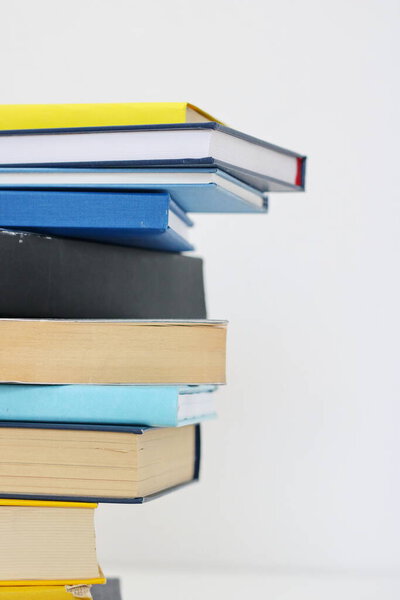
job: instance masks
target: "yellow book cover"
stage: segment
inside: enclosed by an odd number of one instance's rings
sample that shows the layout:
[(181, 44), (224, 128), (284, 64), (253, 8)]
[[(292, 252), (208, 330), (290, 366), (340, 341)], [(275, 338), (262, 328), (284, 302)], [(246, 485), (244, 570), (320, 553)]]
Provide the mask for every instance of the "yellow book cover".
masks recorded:
[(3, 590), (8, 588), (35, 587), (54, 587), (58, 588), (61, 586), (88, 586), (106, 584), (106, 579), (99, 567), (99, 575), (98, 577), (85, 580), (55, 580), (51, 581), (43, 580), (34, 580), (0, 581), (0, 599), (2, 599)]
[(110, 103), (76, 104), (30, 104), (0, 105), (0, 130), (63, 128), (138, 125), (204, 122), (209, 121), (219, 121), (201, 109), (187, 102), (151, 102), (149, 103)]
[(78, 597), (84, 600), (91, 598), (90, 592), (83, 590), (84, 595), (75, 595), (64, 586), (36, 586), (32, 587), (28, 586), (19, 586), (15, 587), (0, 587), (0, 600), (73, 600)]
[(0, 499), (0, 506), (16, 506), (27, 507), (68, 508), (80, 508), (80, 509), (84, 508), (93, 509), (97, 508), (98, 504), (96, 503), (66, 501), (29, 500), (18, 499)]

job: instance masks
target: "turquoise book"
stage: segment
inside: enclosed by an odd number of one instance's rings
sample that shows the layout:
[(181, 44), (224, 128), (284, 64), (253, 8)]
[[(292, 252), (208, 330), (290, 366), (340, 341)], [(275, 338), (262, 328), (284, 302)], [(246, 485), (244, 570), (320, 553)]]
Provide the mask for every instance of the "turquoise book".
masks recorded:
[(160, 427), (176, 427), (200, 422), (216, 415), (214, 396), (216, 386), (206, 385), (179, 386), (93, 385), (36, 385), (2, 384), (0, 388), (0, 421), (48, 422), (62, 423), (137, 425)]

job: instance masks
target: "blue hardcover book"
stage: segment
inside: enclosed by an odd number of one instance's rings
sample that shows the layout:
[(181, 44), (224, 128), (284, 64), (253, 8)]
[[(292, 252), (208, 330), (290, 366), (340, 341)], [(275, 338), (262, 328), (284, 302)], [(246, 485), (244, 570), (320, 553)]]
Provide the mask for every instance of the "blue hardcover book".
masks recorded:
[(266, 194), (217, 168), (187, 169), (133, 169), (129, 168), (97, 169), (57, 168), (0, 168), (0, 189), (10, 188), (31, 189), (62, 189), (69, 190), (80, 189), (152, 191), (156, 190), (167, 191), (171, 197), (185, 212), (216, 213), (258, 213), (267, 211), (268, 201)]
[(152, 426), (157, 427), (174, 427), (196, 423), (215, 416), (214, 386), (201, 385), (195, 386), (173, 386), (81, 385), (25, 385), (1, 384), (0, 389), (0, 421), (14, 421), (107, 424)]
[(186, 239), (187, 232), (192, 223), (185, 213), (171, 199), (167, 192), (89, 191), (54, 190), (2, 189), (0, 193), (0, 227), (4, 229), (41, 233), (128, 246), (134, 246), (174, 252), (192, 250), (193, 246)]
[(195, 481), (199, 478), (201, 447), (200, 436), (200, 425), (189, 425), (185, 427), (159, 429), (146, 427), (113, 425), (0, 421), (0, 498), (140, 504)]

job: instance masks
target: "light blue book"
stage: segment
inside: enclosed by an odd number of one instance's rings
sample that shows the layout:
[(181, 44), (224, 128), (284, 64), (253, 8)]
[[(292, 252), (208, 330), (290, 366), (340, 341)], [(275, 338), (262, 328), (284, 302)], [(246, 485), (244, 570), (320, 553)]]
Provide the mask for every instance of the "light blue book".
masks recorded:
[(215, 416), (214, 386), (207, 385), (187, 386), (66, 385), (34, 385), (0, 384), (0, 421), (57, 422), (63, 423), (137, 425), (161, 427), (173, 427), (197, 423)]
[(77, 168), (18, 168), (0, 168), (0, 189), (36, 189), (81, 190), (86, 188), (99, 191), (125, 190), (134, 191), (161, 191), (168, 192), (173, 200), (184, 212), (203, 213), (254, 213), (266, 212), (268, 205), (267, 197), (264, 193), (217, 168), (186, 169), (134, 168), (93, 169)]

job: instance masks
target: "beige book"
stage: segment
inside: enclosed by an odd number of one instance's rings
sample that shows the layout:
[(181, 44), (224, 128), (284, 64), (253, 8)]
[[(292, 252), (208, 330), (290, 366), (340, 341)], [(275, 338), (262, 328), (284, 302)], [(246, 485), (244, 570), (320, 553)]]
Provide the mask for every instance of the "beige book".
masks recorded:
[(225, 383), (226, 323), (222, 321), (131, 321), (0, 319), (0, 382), (59, 384), (178, 384)]
[(87, 430), (85, 425), (67, 426), (46, 424), (46, 429), (40, 424), (31, 424), (27, 427), (9, 427), (1, 422), (0, 431), (0, 496), (28, 496), (53, 499), (62, 498), (106, 501), (111, 499), (130, 500), (142, 498), (197, 479), (200, 448), (198, 427), (192, 426), (173, 428), (148, 429), (137, 427), (110, 427), (101, 425), (91, 426)]
[(94, 511), (96, 504), (61, 502), (39, 502), (23, 500), (0, 500), (0, 538), (1, 542), (0, 579), (0, 586), (36, 585), (65, 584), (99, 583), (105, 581), (97, 564), (94, 523)]

